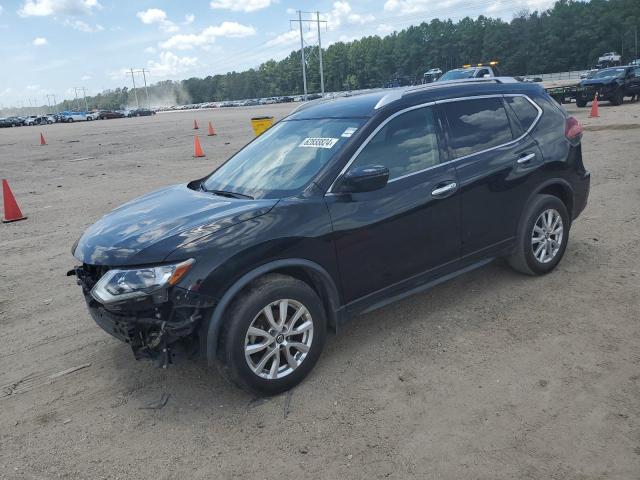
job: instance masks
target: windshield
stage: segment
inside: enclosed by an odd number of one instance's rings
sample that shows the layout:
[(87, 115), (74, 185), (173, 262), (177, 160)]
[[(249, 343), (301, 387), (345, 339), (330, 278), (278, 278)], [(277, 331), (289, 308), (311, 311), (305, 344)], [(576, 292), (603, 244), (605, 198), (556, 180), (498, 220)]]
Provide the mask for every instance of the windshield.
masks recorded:
[(248, 145), (215, 171), (203, 184), (204, 190), (227, 192), (258, 198), (278, 198), (291, 195), (307, 185), (316, 174), (341, 150), (364, 121), (363, 119), (314, 119), (310, 120), (291, 120), (278, 123)]
[(454, 80), (461, 79), (472, 78), (475, 71), (474, 69), (464, 69), (462, 70), (452, 70), (446, 73), (439, 79), (440, 81), (447, 80)]
[(597, 79), (598, 78), (603, 78), (616, 77), (624, 75), (626, 69), (622, 68), (616, 68), (614, 69), (609, 69), (601, 70), (595, 73), (591, 78)]

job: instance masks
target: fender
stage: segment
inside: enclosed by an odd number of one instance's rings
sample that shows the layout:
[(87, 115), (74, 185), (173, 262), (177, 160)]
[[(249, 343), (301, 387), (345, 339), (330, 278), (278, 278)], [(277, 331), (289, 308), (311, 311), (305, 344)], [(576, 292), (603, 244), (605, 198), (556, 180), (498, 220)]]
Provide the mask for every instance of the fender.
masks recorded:
[(546, 188), (552, 186), (559, 186), (570, 195), (571, 205), (566, 206), (568, 211), (571, 216), (574, 202), (574, 190), (571, 184), (566, 180), (560, 177), (555, 178), (549, 179), (537, 186), (527, 199), (523, 205), (522, 212), (526, 208), (533, 198)]
[(284, 268), (301, 267), (313, 274), (315, 280), (319, 281), (326, 295), (329, 308), (327, 312), (329, 324), (337, 325), (338, 310), (340, 305), (340, 299), (336, 285), (330, 274), (322, 267), (316, 263), (305, 259), (293, 258), (273, 261), (260, 266), (242, 276), (225, 292), (216, 306), (208, 322), (202, 329), (203, 335), (200, 343), (208, 365), (213, 366), (217, 360), (217, 355), (219, 336), (223, 321), (224, 312), (236, 295), (252, 281), (268, 273)]

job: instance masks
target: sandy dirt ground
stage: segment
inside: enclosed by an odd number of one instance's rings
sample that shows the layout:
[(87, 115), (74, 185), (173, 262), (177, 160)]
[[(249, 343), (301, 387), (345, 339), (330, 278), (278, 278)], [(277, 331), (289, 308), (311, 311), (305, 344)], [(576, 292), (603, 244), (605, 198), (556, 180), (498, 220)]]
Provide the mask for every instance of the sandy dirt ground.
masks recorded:
[[(616, 107), (601, 105), (599, 119), (587, 119), (588, 109), (569, 108), (585, 124), (584, 159), (593, 176), (589, 206), (573, 227), (566, 256), (554, 273), (540, 279), (518, 275), (500, 261), (436, 288), (352, 321), (336, 336), (330, 336), (324, 354), (310, 377), (290, 394), (260, 401), (226, 384), (217, 374), (192, 361), (163, 370), (133, 360), (130, 349), (100, 330), (89, 317), (78, 285), (64, 274), (75, 264), (69, 250), (83, 230), (111, 208), (151, 190), (203, 176), (253, 137), (248, 119), (255, 114), (286, 115), (292, 105), (161, 114), (151, 117), (0, 130), (0, 177), (8, 179), (28, 221), (0, 225), (0, 479), (216, 479), (239, 478), (261, 479), (422, 478), (453, 479), (640, 479), (640, 102)], [(207, 158), (193, 159), (193, 118), (199, 120), (203, 136), (207, 120), (213, 121), (220, 135), (200, 138)], [(38, 131), (43, 131), (49, 145), (39, 147)]]

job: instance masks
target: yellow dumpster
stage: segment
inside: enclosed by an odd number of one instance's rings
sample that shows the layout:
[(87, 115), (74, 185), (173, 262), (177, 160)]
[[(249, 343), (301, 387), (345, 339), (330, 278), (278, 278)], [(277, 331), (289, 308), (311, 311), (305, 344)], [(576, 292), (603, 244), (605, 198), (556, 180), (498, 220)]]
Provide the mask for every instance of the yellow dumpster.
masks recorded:
[(273, 124), (274, 120), (274, 117), (266, 116), (260, 117), (255, 117), (251, 119), (252, 127), (256, 136), (260, 135), (270, 128)]

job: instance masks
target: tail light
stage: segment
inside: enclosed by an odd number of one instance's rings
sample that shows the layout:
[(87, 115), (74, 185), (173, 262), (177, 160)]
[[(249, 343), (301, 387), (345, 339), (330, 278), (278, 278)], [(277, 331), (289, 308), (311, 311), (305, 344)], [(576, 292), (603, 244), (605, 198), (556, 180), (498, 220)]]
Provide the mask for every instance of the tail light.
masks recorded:
[(583, 128), (576, 118), (570, 116), (566, 119), (565, 128), (565, 136), (569, 141), (577, 140), (581, 136), (583, 132)]

